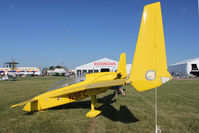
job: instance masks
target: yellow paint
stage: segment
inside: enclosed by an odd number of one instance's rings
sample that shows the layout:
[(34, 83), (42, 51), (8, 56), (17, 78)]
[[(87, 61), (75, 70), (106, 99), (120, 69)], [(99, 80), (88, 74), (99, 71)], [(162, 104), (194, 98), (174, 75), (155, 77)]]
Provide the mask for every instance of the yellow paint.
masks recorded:
[[(160, 2), (159, 2), (148, 5), (146, 7), (145, 5), (142, 17), (141, 24), (138, 37), (136, 48), (131, 71), (130, 79), (132, 82), (131, 84), (139, 91), (143, 91), (151, 89), (159, 86), (162, 85), (162, 77), (167, 77), (171, 79), (172, 78), (167, 70), (166, 54), (165, 49), (164, 34), (163, 29), (162, 18)], [(155, 79), (153, 80), (148, 80), (146, 79), (146, 75), (148, 71), (154, 71), (155, 73)]]
[(117, 73), (121, 73), (122, 74), (122, 78), (127, 77), (126, 68), (126, 53), (122, 53), (120, 56), (120, 58), (118, 66)]
[[(142, 19), (136, 48), (133, 62), (130, 77), (128, 78), (124, 78), (127, 76), (126, 71), (126, 54), (124, 53), (121, 54), (117, 72), (106, 72), (100, 73), (86, 74), (86, 80), (82, 82), (65, 87), (55, 90), (50, 91), (37, 96), (30, 100), (12, 106), (10, 107), (15, 107), (20, 106), (25, 104), (23, 110), (28, 111), (38, 111), (73, 102), (83, 99), (87, 97), (91, 97), (91, 110), (85, 115), (88, 117), (95, 117), (102, 112), (94, 109), (101, 106), (102, 104), (96, 102), (96, 95), (103, 92), (107, 91), (110, 87), (116, 86), (123, 85), (127, 83), (131, 83), (138, 91), (143, 91), (151, 89), (159, 86), (168, 81), (171, 77), (167, 70), (166, 56), (163, 30), (162, 19), (161, 11), (159, 2), (145, 6)], [(118, 72), (122, 74), (122, 77), (118, 78), (117, 76)]]
[[(106, 72), (102, 73), (86, 74), (86, 80), (82, 82), (75, 84), (55, 90), (44, 93), (33, 98), (33, 100), (28, 101), (24, 102), (11, 106), (12, 107), (20, 106), (26, 104), (23, 110), (30, 112), (31, 111), (39, 110), (43, 110), (49, 108), (55, 107), (61, 105), (66, 104), (80, 100), (85, 98), (88, 97), (102, 93), (106, 91), (111, 87), (114, 86), (121, 85), (127, 80), (121, 79), (114, 79), (117, 77), (117, 73), (115, 72)], [(96, 108), (101, 106), (103, 104), (97, 103), (95, 103)]]
[(96, 100), (96, 96), (94, 95), (92, 96), (91, 97), (91, 109), (86, 115), (86, 117), (95, 117), (101, 113), (101, 111), (97, 110), (95, 110), (95, 106), (94, 105)]

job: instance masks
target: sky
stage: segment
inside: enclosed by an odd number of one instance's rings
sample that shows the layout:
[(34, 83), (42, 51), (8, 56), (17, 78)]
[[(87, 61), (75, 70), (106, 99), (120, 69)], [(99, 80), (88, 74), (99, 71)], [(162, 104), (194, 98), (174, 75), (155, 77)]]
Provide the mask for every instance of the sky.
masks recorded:
[[(4, 63), (13, 59), (21, 64), (19, 66), (25, 66), (48, 67), (52, 65), (64, 65), (72, 70), (77, 66), (81, 65), (103, 58), (108, 58), (118, 61), (120, 53), (126, 52), (127, 56), (127, 63), (132, 63), (133, 58), (144, 6), (158, 1), (156, 0), (0, 0), (0, 67)], [(198, 0), (160, 0), (161, 4), (164, 30), (168, 66), (182, 60), (199, 57), (199, 19)]]

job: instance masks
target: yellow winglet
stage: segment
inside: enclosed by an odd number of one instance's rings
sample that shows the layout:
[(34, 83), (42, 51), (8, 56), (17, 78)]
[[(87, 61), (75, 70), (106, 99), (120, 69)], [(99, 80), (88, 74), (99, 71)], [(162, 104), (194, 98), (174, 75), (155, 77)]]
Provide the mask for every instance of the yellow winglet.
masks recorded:
[(122, 53), (120, 56), (120, 58), (118, 66), (117, 73), (121, 73), (122, 75), (121, 79), (122, 78), (127, 77), (126, 66), (126, 53)]
[(131, 71), (130, 78), (135, 89), (139, 91), (143, 91), (158, 87), (159, 86), (168, 81), (172, 78), (168, 71), (167, 70), (167, 65), (166, 56), (165, 45), (163, 27), (161, 9), (160, 2), (155, 2), (157, 3), (150, 4), (145, 6), (144, 9), (141, 22), (138, 38), (134, 57)]

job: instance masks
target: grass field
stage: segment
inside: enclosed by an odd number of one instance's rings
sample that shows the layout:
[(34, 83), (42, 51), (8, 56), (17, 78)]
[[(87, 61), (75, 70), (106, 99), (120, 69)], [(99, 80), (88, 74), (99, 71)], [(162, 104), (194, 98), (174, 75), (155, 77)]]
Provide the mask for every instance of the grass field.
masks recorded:
[[(44, 112), (28, 113), (24, 112), (21, 107), (10, 109), (9, 107), (12, 105), (22, 101), (28, 100), (37, 95), (46, 91), (54, 83), (61, 78), (53, 77), (55, 78), (32, 78), (20, 79), (17, 81), (0, 81), (0, 133), (41, 133), (45, 132), (54, 133), (102, 133), (106, 132), (115, 133), (143, 133), (154, 132), (154, 90), (143, 92), (138, 92), (127, 85), (126, 90), (127, 97), (120, 95), (116, 98), (114, 98), (114, 91), (110, 90), (106, 92), (104, 97), (98, 99), (105, 104), (100, 109), (103, 113), (96, 118), (88, 118), (84, 115), (89, 111), (90, 105), (90, 99), (86, 99), (78, 102), (49, 109)], [(199, 80), (173, 80), (168, 83), (158, 88), (158, 124), (163, 133), (195, 133), (199, 132)]]

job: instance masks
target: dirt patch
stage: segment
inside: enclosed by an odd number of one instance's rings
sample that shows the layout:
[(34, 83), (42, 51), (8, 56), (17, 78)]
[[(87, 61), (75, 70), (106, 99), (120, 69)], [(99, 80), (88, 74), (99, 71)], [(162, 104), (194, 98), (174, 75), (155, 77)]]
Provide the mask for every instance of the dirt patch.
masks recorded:
[(94, 133), (96, 125), (96, 118), (92, 118), (88, 131), (88, 133)]

